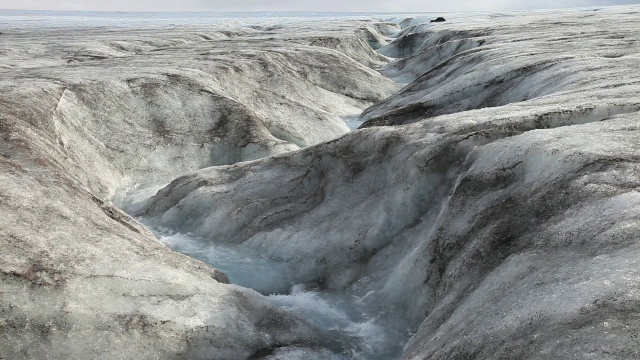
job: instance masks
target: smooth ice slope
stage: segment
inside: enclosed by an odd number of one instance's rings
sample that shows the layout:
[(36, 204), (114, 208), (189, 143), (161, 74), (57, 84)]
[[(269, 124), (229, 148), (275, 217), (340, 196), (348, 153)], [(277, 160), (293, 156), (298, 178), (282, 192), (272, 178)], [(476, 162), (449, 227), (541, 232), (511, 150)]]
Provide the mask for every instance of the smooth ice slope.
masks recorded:
[[(414, 123), (395, 127), (370, 127), (301, 151), (241, 164), (205, 169), (177, 179), (157, 194), (139, 214), (164, 225), (210, 239), (212, 243), (235, 244), (252, 249), (292, 268), (294, 280), (361, 297), (370, 310), (387, 316), (389, 326), (406, 326), (416, 331), (404, 352), (403, 359), (486, 358), (630, 358), (638, 356), (637, 334), (640, 295), (636, 290), (640, 231), (638, 181), (640, 153), (640, 86), (634, 70), (640, 60), (635, 52), (640, 24), (637, 6), (547, 13), (497, 15), (461, 24), (420, 26), (422, 39), (439, 38), (426, 51), (443, 60), (437, 64), (418, 48), (396, 55), (409, 57), (389, 66), (401, 77), (419, 76), (401, 92), (364, 113), (370, 125)], [(382, 49), (388, 56), (395, 45), (402, 49), (404, 37)]]

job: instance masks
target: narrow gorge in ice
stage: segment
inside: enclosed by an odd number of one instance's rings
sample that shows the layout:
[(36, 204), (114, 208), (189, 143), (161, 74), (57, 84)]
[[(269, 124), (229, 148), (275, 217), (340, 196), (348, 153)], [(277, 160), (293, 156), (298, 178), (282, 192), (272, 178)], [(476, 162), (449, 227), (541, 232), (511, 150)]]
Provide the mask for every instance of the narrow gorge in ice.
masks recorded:
[(44, 29), (22, 25), (0, 31), (0, 359), (464, 359), (627, 359), (640, 357), (640, 74), (640, 5), (551, 11), (447, 14), (445, 22), (430, 23), (433, 16), (384, 15), (247, 21), (243, 23), (116, 27), (67, 25)]

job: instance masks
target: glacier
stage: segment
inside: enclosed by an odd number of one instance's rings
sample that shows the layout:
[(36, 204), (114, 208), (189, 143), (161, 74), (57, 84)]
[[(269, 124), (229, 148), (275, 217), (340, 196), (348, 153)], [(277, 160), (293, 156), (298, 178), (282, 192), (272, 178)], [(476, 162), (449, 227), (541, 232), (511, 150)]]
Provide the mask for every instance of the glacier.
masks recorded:
[(24, 29), (3, 34), (0, 89), (1, 178), (0, 201), (0, 358), (84, 358), (92, 352), (97, 358), (308, 359), (551, 359), (564, 358), (625, 359), (638, 357), (639, 301), (640, 157), (639, 5), (527, 12), (449, 14), (445, 23), (430, 23), (431, 17), (382, 16), (365, 19), (322, 19), (246, 27), (183, 26), (170, 29), (86, 29), (79, 33), (63, 29)]

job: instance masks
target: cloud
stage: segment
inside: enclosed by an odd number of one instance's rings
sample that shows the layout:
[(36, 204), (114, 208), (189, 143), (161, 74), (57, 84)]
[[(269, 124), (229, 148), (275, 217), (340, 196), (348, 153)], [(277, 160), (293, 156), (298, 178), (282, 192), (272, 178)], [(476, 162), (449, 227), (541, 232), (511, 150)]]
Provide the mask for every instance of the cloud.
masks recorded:
[(298, 0), (236, 0), (232, 1), (224, 0), (113, 0), (109, 1), (97, 0), (56, 1), (52, 0), (0, 0), (0, 8), (11, 9), (23, 9), (109, 11), (341, 11), (388, 11), (408, 12), (417, 11), (466, 11), (479, 10), (492, 11), (497, 10), (591, 6), (625, 4), (639, 4), (640, 0), (560, 0), (551, 2), (547, 0), (526, 0), (522, 1), (504, 0), (477, 1), (465, 0), (452, 0), (436, 2), (429, 2), (422, 0), (374, 0), (370, 1), (342, 0), (326, 0), (319, 2), (305, 2)]

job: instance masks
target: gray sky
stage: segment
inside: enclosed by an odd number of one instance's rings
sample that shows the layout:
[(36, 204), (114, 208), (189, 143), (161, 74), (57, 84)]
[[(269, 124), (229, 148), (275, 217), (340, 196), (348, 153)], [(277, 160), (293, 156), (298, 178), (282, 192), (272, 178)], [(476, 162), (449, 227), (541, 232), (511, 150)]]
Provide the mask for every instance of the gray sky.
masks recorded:
[(288, 0), (137, 0), (0, 0), (0, 8), (8, 9), (75, 10), (100, 11), (267, 11), (382, 11), (397, 11), (401, 12), (426, 11), (502, 10), (610, 5), (625, 4), (640, 4), (640, 0), (522, 0), (518, 1), (510, 0), (450, 0), (429, 2), (424, 0), (332, 0), (314, 1)]

